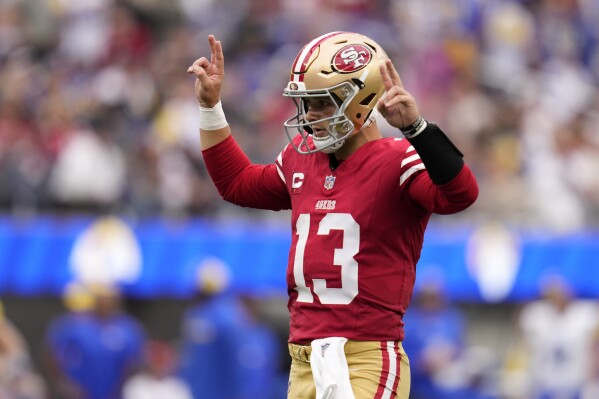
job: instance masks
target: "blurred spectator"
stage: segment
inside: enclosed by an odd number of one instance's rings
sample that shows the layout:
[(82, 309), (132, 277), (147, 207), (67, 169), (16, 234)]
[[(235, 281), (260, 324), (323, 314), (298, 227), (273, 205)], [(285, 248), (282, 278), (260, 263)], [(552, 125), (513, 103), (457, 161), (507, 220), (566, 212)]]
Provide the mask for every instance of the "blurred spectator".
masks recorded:
[(71, 339), (70, 334), (75, 334), (77, 330), (88, 322), (94, 303), (93, 295), (83, 284), (72, 282), (65, 287), (63, 294), (63, 304), (67, 311), (52, 320), (46, 332), (44, 352), (44, 362), (49, 376), (50, 388), (53, 397), (68, 399), (82, 396), (83, 394), (76, 381), (74, 376), (81, 367), (81, 360), (75, 358), (79, 355), (69, 353), (67, 348)]
[(193, 399), (190, 389), (186, 382), (174, 374), (177, 364), (177, 358), (174, 350), (168, 343), (161, 341), (154, 340), (148, 342), (145, 347), (144, 367), (143, 370), (130, 377), (125, 383), (123, 389), (123, 399)]
[(198, 288), (197, 301), (186, 313), (183, 321), (181, 374), (191, 387), (194, 398), (247, 399), (275, 399), (284, 398), (286, 394), (286, 376), (281, 384), (280, 364), (282, 344), (277, 336), (263, 323), (259, 320), (249, 298), (231, 292), (228, 288), (230, 277), (228, 266), (218, 259), (210, 259), (202, 263), (198, 270)]
[[(107, 209), (120, 200), (124, 192), (126, 171), (124, 155), (119, 147), (107, 138), (102, 136), (108, 132), (83, 129), (75, 132), (67, 141), (59, 155), (51, 174), (49, 183), (51, 195), (59, 206), (98, 212)], [(109, 129), (109, 127), (103, 127), (100, 129)]]
[(486, 358), (481, 357), (482, 351), (469, 350), (467, 340), (467, 323), (460, 309), (450, 304), (444, 292), (443, 282), (436, 277), (423, 276), (421, 287), (416, 293), (409, 310), (404, 317), (406, 336), (402, 344), (410, 360), (411, 380), (410, 398), (419, 399), (453, 398), (486, 399), (494, 398), (492, 387), (485, 385), (485, 373), (490, 368)]
[(145, 333), (135, 319), (125, 313), (122, 307), (120, 294), (116, 288), (108, 285), (93, 285), (70, 290), (65, 293), (65, 302), (68, 312), (55, 319), (48, 328), (46, 336), (50, 380), (54, 383), (54, 393), (60, 398), (112, 399), (121, 397), (122, 384), (133, 373), (138, 371), (142, 361), (142, 350), (145, 339)]
[(519, 317), (518, 324), (527, 356), (527, 366), (528, 388), (523, 397), (530, 399), (574, 399), (580, 397), (584, 385), (592, 374), (592, 367), (596, 359), (593, 349), (596, 344), (596, 334), (599, 328), (599, 306), (597, 302), (578, 299), (565, 279), (558, 276), (549, 276), (543, 283), (541, 290), (542, 299), (526, 304), (523, 308)]
[(591, 359), (591, 365), (590, 369), (589, 378), (585, 383), (583, 388), (582, 393), (581, 399), (591, 399), (599, 397), (599, 326), (593, 335), (591, 348), (589, 356)]
[[(293, 105), (282, 97), (273, 102), (271, 94), (283, 91), (285, 70), (302, 43), (315, 34), (351, 28), (381, 41), (419, 102), (422, 114), (453, 129), (477, 176), (482, 193), (473, 210), (456, 218), (493, 217), (518, 225), (541, 225), (561, 231), (576, 229), (587, 223), (599, 224), (599, 189), (596, 180), (599, 143), (595, 133), (599, 99), (599, 7), (596, 1), (502, 0), (303, 1), (219, 0), (161, 2), (140, 0), (60, 0), (50, 1), (12, 0), (0, 2), (0, 209), (24, 215), (42, 211), (121, 211), (140, 216), (157, 215), (171, 216), (230, 214), (231, 208), (219, 200), (198, 154), (196, 111), (184, 69), (193, 54), (202, 53), (207, 33), (218, 34), (227, 49), (228, 86), (223, 88), (223, 104), (231, 97), (248, 99), (245, 103), (226, 112), (240, 142), (255, 162), (271, 162), (286, 141), (279, 124)], [(302, 21), (308, 19), (321, 30), (314, 33)]]
[(30, 363), (29, 351), (24, 338), (16, 327), (9, 321), (4, 312), (2, 302), (0, 302), (0, 398), (7, 399), (45, 399), (46, 395), (44, 382), (34, 371)]

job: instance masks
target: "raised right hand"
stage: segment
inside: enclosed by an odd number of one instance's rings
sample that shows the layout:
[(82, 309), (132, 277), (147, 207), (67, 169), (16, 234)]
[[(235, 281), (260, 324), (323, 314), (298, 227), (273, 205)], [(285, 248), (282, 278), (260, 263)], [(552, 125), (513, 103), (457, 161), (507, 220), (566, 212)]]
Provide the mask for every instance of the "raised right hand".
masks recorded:
[(188, 68), (187, 73), (196, 75), (195, 84), (195, 93), (201, 107), (212, 108), (220, 101), (220, 94), (224, 76), (224, 59), (221, 42), (216, 40), (213, 35), (209, 35), (208, 38), (211, 50), (211, 57), (210, 62), (205, 56), (198, 59)]

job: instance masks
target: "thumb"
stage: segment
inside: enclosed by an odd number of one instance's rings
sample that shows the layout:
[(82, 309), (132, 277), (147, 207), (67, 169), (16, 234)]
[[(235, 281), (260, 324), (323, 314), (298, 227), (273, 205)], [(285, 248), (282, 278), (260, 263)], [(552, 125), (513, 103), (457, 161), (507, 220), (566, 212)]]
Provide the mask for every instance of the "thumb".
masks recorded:
[(197, 65), (194, 65), (190, 67), (188, 71), (191, 70), (191, 73), (195, 74), (196, 78), (199, 80), (202, 85), (210, 83), (209, 82), (209, 78), (204, 68), (201, 67)]

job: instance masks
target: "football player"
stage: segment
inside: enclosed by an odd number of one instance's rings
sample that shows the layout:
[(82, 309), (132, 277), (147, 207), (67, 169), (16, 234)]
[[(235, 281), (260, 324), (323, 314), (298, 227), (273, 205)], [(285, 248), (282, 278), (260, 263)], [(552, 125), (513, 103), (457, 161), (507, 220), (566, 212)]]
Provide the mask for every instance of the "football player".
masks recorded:
[[(289, 399), (336, 398), (351, 399), (408, 398), (410, 383), (409, 361), (401, 345), (404, 334), (402, 318), (412, 296), (416, 265), (422, 249), (424, 231), (432, 213), (449, 214), (464, 210), (477, 199), (478, 188), (475, 178), (459, 151), (439, 127), (421, 117), (415, 99), (404, 87), (399, 75), (383, 49), (370, 38), (351, 32), (332, 32), (314, 39), (302, 48), (292, 65), (290, 79), (282, 94), (296, 102), (296, 113), (283, 124), (290, 142), (270, 165), (253, 164), (232, 137), (219, 99), (224, 76), (224, 57), (221, 43), (210, 34), (211, 58), (198, 58), (186, 71), (195, 76), (195, 91), (200, 107), (200, 136), (204, 159), (211, 177), (223, 198), (237, 205), (272, 210), (291, 209), (292, 240), (287, 271), (290, 320), (289, 348), (292, 359), (288, 395)], [(377, 110), (393, 128), (400, 129), (405, 138), (383, 138), (375, 119)]]

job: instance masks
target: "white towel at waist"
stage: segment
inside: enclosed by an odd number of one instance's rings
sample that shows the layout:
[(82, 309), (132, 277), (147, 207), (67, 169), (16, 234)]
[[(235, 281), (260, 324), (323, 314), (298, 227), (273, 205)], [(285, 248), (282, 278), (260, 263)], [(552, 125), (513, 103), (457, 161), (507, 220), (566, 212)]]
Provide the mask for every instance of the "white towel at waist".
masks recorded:
[(348, 339), (339, 336), (313, 340), (311, 344), (312, 349), (310, 359), (311, 368), (316, 388), (316, 399), (355, 399), (350, 382), (348, 366), (344, 351), (344, 346)]

